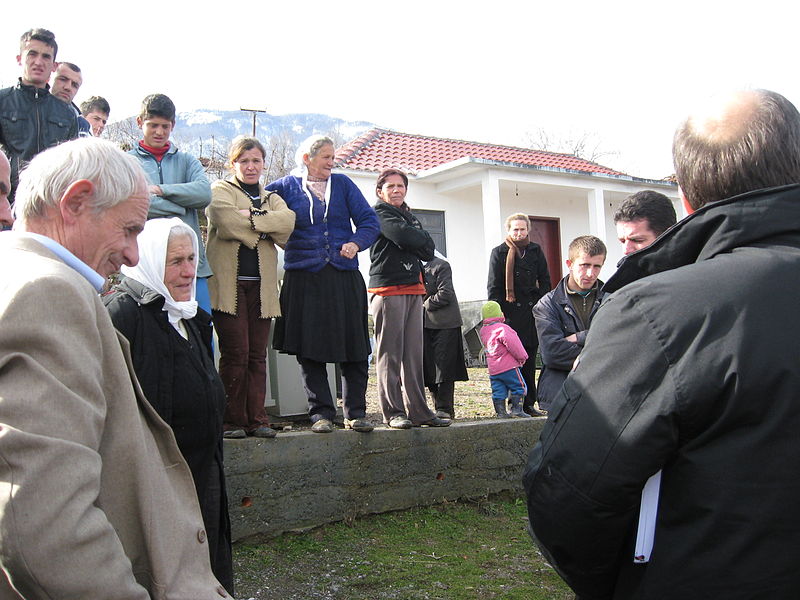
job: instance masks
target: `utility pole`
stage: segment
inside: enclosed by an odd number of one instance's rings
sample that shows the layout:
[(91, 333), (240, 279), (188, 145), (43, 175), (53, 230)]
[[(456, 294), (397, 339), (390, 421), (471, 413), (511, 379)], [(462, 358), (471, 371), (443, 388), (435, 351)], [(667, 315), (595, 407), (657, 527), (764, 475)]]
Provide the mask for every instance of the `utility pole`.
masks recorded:
[(253, 125), (252, 132), (252, 137), (256, 137), (256, 121), (257, 113), (266, 113), (266, 110), (254, 109), (244, 108), (240, 108), (241, 111), (247, 112), (251, 112), (252, 114)]

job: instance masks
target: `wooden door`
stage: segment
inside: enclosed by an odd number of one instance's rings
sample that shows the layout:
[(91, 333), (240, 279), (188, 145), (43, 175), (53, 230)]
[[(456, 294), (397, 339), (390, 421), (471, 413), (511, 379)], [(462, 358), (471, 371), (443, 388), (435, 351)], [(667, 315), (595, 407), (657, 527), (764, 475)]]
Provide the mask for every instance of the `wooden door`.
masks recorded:
[(552, 217), (543, 217), (529, 216), (531, 223), (531, 227), (529, 235), (530, 240), (540, 245), (546, 258), (551, 281), (551, 289), (555, 287), (562, 277), (562, 261), (560, 247), (560, 219)]

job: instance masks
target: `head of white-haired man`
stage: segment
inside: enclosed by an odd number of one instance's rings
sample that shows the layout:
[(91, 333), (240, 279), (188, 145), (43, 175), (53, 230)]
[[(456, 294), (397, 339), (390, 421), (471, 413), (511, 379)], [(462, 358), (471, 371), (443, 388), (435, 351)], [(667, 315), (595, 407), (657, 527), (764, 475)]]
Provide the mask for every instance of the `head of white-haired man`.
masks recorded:
[(14, 206), (15, 230), (37, 233), (53, 239), (102, 276), (106, 277), (118, 271), (122, 265), (135, 266), (139, 259), (137, 237), (142, 230), (146, 221), (149, 204), (146, 178), (137, 160), (108, 141), (90, 138), (83, 138), (59, 145), (37, 155), (21, 175)]

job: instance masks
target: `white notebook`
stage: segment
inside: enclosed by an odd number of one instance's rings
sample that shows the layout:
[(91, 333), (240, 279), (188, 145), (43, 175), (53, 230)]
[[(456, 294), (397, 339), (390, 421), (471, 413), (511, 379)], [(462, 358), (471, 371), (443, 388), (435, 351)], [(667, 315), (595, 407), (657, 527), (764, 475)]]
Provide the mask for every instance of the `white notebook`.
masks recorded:
[(654, 535), (657, 517), (662, 470), (660, 470), (648, 479), (642, 491), (638, 527), (634, 555), (634, 563), (645, 563), (649, 562), (654, 543)]

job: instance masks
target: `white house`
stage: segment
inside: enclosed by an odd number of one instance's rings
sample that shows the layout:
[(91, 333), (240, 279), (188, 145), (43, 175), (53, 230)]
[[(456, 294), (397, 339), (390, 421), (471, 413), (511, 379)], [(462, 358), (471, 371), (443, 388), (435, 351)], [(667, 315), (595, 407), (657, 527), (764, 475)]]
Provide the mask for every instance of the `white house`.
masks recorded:
[[(336, 171), (350, 176), (371, 203), (376, 202), (375, 183), (378, 175), (384, 168), (398, 168), (409, 175), (408, 203), (435, 239), (439, 250), (451, 262), (456, 292), (461, 302), (485, 299), (489, 255), (492, 248), (502, 243), (505, 236), (504, 223), (506, 216), (519, 212), (529, 215), (532, 221), (532, 239), (541, 245), (547, 257), (554, 285), (564, 273), (569, 242), (579, 235), (592, 234), (606, 241), (609, 253), (601, 278), (605, 279), (613, 273), (622, 253), (613, 222), (613, 213), (628, 195), (651, 188), (671, 198), (679, 215), (683, 215), (677, 186), (674, 182), (637, 178), (571, 155), (504, 146), (407, 134), (383, 129), (373, 129), (338, 149), (336, 153)], [(360, 255), (360, 267), (366, 278), (369, 266), (368, 252)]]

